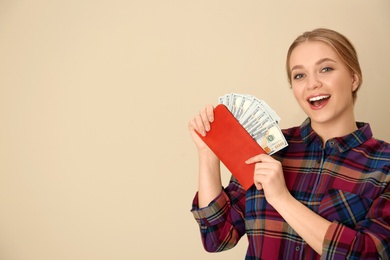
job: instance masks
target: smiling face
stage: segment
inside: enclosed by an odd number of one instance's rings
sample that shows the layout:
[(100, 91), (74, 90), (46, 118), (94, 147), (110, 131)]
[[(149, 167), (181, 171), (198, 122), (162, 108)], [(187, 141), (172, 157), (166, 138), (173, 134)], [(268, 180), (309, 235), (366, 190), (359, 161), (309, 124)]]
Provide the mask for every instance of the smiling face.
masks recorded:
[(349, 128), (335, 134), (342, 134), (351, 130), (356, 127), (353, 110), (353, 92), (359, 87), (359, 78), (349, 68), (339, 55), (326, 43), (319, 41), (305, 41), (295, 47), (291, 53), (288, 66), (291, 73), (291, 84), (294, 95), (299, 104), (303, 110), (311, 119), (313, 129), (338, 129)]

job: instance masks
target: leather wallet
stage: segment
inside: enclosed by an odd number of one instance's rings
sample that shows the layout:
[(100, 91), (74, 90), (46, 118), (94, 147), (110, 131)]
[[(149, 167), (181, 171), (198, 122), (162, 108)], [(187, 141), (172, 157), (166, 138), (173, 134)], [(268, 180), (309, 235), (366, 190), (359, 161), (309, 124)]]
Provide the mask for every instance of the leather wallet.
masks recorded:
[(211, 124), (211, 129), (204, 137), (198, 133), (200, 137), (215, 154), (243, 187), (246, 190), (250, 188), (253, 184), (254, 172), (254, 164), (246, 164), (245, 161), (254, 156), (259, 154), (266, 153), (261, 147), (251, 136), (228, 109), (225, 105), (219, 104), (214, 109), (214, 120)]

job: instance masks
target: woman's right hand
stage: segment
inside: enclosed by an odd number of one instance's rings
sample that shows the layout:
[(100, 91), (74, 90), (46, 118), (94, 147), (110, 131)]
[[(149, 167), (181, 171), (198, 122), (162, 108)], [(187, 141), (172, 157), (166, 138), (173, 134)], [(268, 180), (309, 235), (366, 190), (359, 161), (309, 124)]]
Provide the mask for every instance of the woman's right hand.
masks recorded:
[(191, 136), (198, 150), (199, 162), (198, 196), (198, 204), (199, 208), (205, 207), (221, 193), (222, 184), (220, 170), (220, 161), (214, 153), (199, 136), (198, 133), (202, 136), (206, 136), (208, 131), (211, 129), (211, 124), (214, 120), (214, 107), (211, 105), (207, 105), (200, 110), (199, 114), (189, 121), (188, 126)]
[(213, 105), (209, 104), (200, 110), (199, 114), (195, 116), (192, 120), (189, 121), (188, 126), (192, 139), (197, 147), (197, 148), (199, 152), (203, 151), (210, 150), (208, 147), (198, 135), (196, 132), (197, 132), (203, 136), (206, 136), (208, 131), (210, 131), (211, 127), (210, 125), (214, 120), (214, 109)]

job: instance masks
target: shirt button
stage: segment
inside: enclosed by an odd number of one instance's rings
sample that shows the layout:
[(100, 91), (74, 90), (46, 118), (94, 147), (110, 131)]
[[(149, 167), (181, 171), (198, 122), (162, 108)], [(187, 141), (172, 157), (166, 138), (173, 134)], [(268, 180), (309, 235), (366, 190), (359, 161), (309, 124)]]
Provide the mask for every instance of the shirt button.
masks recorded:
[(297, 251), (301, 250), (300, 249), (300, 246), (296, 246), (295, 249)]
[(330, 141), (330, 147), (334, 147), (335, 145), (335, 141)]

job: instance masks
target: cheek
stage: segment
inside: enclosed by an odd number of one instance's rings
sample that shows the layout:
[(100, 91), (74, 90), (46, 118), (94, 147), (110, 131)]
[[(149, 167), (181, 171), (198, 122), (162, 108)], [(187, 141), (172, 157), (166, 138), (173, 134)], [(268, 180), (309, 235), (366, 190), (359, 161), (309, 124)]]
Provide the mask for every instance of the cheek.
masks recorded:
[(337, 90), (339, 94), (345, 97), (349, 97), (352, 96), (352, 92), (354, 91), (354, 87), (353, 82), (348, 79), (343, 79), (345, 80), (341, 80), (333, 82), (334, 89), (336, 92)]
[(295, 98), (299, 103), (302, 98), (303, 100), (303, 93), (302, 88), (300, 88), (297, 86), (292, 86), (292, 91)]
[(303, 87), (293, 86), (292, 88), (293, 94), (296, 100), (296, 101), (303, 111), (306, 111), (307, 107), (306, 108), (307, 102), (304, 95)]

